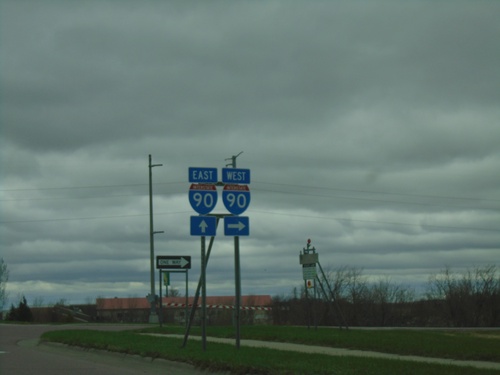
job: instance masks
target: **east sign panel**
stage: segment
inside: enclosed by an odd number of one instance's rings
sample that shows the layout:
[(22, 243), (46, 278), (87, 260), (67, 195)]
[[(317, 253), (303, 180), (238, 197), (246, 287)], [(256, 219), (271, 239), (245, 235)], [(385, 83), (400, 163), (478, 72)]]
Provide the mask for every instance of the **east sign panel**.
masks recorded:
[(188, 181), (192, 183), (218, 183), (218, 177), (217, 168), (192, 167), (190, 167), (188, 171), (189, 175)]

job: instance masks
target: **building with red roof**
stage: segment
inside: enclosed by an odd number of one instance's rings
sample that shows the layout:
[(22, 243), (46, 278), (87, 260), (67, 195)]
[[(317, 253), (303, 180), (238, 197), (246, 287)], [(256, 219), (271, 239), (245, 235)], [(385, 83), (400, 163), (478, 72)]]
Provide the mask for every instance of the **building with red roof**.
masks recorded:
[[(150, 304), (147, 299), (143, 298), (99, 298), (96, 300), (97, 310), (97, 317), (98, 321), (141, 323), (148, 322), (150, 311)], [(242, 324), (270, 324), (272, 319), (271, 311), (272, 299), (270, 295), (250, 295), (241, 297), (241, 310), (240, 317)], [(161, 307), (158, 303), (158, 313), (162, 318), (164, 323), (184, 324), (186, 320), (186, 314), (189, 314), (193, 303), (194, 297), (188, 297), (187, 302), (185, 297), (163, 297)], [(234, 311), (234, 296), (206, 296), (208, 324), (219, 325), (224, 325), (231, 324)], [(201, 297), (198, 301), (194, 324), (199, 324), (200, 317), (199, 313), (201, 301)]]

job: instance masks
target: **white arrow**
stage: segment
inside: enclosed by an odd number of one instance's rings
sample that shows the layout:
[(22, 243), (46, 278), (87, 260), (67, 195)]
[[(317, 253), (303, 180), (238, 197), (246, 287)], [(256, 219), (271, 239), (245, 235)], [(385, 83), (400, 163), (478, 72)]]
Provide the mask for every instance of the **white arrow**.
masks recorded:
[(200, 229), (201, 227), (201, 232), (204, 233), (205, 233), (208, 226), (210, 226), (204, 221), (206, 220), (202, 220), (200, 224), (199, 225)]
[(228, 228), (231, 229), (238, 229), (240, 231), (246, 227), (241, 221), (238, 221), (238, 223), (232, 224), (228, 224)]
[(182, 257), (181, 257), (177, 259), (160, 259), (158, 260), (158, 264), (162, 266), (179, 266), (179, 264), (181, 268), (185, 268), (185, 266), (189, 264), (189, 262), (186, 258)]

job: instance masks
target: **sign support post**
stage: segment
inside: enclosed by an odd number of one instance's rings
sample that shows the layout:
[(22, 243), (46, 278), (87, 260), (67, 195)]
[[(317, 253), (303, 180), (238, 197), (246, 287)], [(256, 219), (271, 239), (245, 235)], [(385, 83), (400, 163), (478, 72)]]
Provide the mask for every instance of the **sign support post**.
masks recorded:
[[(160, 327), (162, 327), (163, 319), (163, 312), (162, 289), (162, 280), (163, 282), (162, 274), (168, 274), (169, 276), (168, 280), (170, 280), (170, 274), (175, 273), (185, 273), (185, 288), (186, 292), (185, 297), (185, 316), (187, 320), (188, 292), (188, 271), (191, 267), (191, 256), (156, 256), (156, 267), (159, 271), (159, 291), (160, 315), (159, 319)], [(164, 287), (166, 287), (166, 297), (168, 297), (168, 284)]]
[(240, 347), (240, 331), (241, 321), (240, 317), (241, 301), (241, 280), (240, 257), (239, 240), (239, 236), (235, 236), (234, 239), (235, 263), (235, 313), (236, 335), (236, 348), (239, 349)]
[[(200, 272), (200, 277), (194, 297), (190, 315), (188, 320), (185, 334), (182, 346), (183, 348), (186, 346), (189, 335), (189, 333), (194, 317), (199, 299), (202, 282), (202, 275)], [(207, 266), (215, 237), (211, 235), (211, 237), (205, 259), (205, 267)], [(217, 215), (216, 222), (216, 228), (219, 222), (219, 218)]]
[[(206, 237), (202, 235), (201, 240), (201, 283), (202, 295), (201, 318), (202, 340), (202, 345), (203, 351), (206, 351), (206, 248), (205, 250), (206, 242)], [(193, 308), (194, 310), (194, 305)]]
[[(163, 310), (162, 291), (162, 272), (160, 268), (159, 273), (159, 317), (158, 317), (160, 329), (163, 325)], [(166, 291), (168, 297), (168, 286), (166, 286), (167, 292)]]
[[(241, 313), (240, 309), (241, 301), (241, 277), (240, 258), (239, 239), (238, 235), (234, 237), (234, 245), (235, 267), (235, 314), (236, 336), (236, 348), (239, 349), (240, 347), (240, 332), (241, 322), (240, 317)], [(244, 211), (247, 207), (249, 202), (249, 193), (248, 195), (248, 199), (245, 199), (245, 204), (244, 202), (238, 211), (232, 211), (237, 215)], [(236, 170), (236, 159), (242, 152), (239, 153), (231, 158), (231, 163), (227, 164), (226, 167), (230, 166)], [(234, 203), (237, 199), (235, 197), (232, 205), (230, 201), (226, 196), (225, 203), (227, 209), (228, 204), (232, 210), (233, 209)], [(244, 174), (244, 182), (249, 182), (249, 171), (248, 173), (248, 177)], [(227, 175), (223, 173), (223, 182), (227, 179)]]

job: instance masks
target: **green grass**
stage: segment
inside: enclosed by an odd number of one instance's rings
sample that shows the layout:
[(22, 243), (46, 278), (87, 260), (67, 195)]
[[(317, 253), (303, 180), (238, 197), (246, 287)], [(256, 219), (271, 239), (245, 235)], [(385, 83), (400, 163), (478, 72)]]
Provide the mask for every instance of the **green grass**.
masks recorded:
[[(373, 351), (403, 355), (411, 355), (462, 360), (476, 360), (500, 362), (500, 331), (463, 331), (417, 330), (388, 329), (380, 330), (362, 330), (356, 329), (342, 330), (331, 328), (308, 329), (306, 327), (272, 326), (242, 326), (241, 331), (241, 338), (268, 341), (274, 341), (342, 348)], [(207, 327), (207, 336), (234, 338), (235, 331), (233, 327)], [(157, 327), (143, 330), (145, 332), (184, 334), (184, 328), (178, 327)], [(196, 327), (190, 332), (194, 335), (200, 335), (200, 329)]]
[[(261, 348), (242, 347), (238, 350), (232, 345), (220, 344), (211, 342), (207, 342), (207, 350), (203, 352), (200, 341), (189, 341), (186, 348), (181, 348), (182, 339), (155, 337), (142, 335), (137, 331), (107, 332), (86, 330), (49, 331), (42, 336), (42, 340), (58, 342), (89, 348), (93, 348), (189, 363), (199, 368), (214, 371), (230, 371), (236, 374), (345, 374), (361, 374), (372, 375), (401, 374), (450, 375), (462, 374), (473, 375), (500, 374), (495, 370), (483, 370), (466, 367), (450, 366), (393, 360), (353, 357), (335, 357), (318, 354), (297, 353)], [(249, 331), (253, 331), (255, 335), (275, 335), (281, 339), (281, 333), (287, 337), (302, 336), (301, 340), (314, 340), (315, 336), (324, 336), (318, 331), (302, 331), (298, 327), (244, 327), (241, 338), (248, 338)], [(211, 336), (216, 332), (230, 336), (232, 329), (210, 327), (208, 332)], [(365, 334), (380, 334), (386, 331), (358, 331)], [(171, 328), (166, 328), (162, 332), (183, 333)], [(357, 334), (356, 330), (341, 331), (341, 335), (353, 333)], [(330, 334), (338, 333), (330, 329)], [(471, 335), (471, 339), (476, 337)]]

